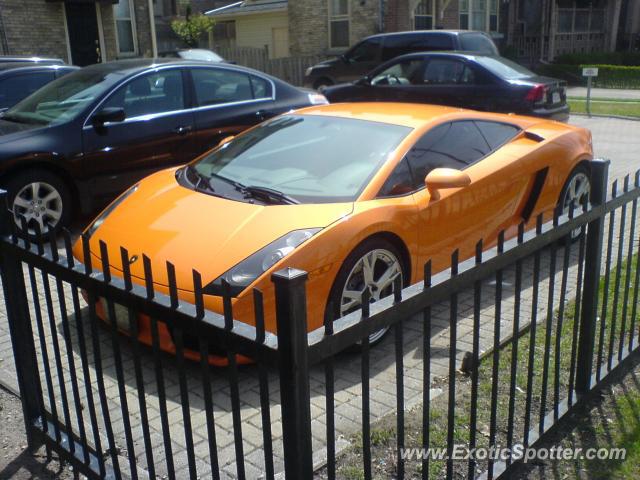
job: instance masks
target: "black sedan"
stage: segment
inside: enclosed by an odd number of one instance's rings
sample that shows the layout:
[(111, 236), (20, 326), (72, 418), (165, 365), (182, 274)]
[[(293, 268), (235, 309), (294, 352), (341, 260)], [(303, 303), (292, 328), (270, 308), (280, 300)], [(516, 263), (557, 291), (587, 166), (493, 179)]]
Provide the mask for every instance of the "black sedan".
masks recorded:
[(569, 108), (566, 102), (566, 83), (560, 80), (539, 76), (516, 63), (498, 56), (460, 53), (414, 53), (398, 57), (380, 66), (358, 81), (324, 88), (322, 92), (330, 102), (385, 101), (439, 104), (488, 111), (531, 115), (564, 121), (568, 120)]
[(13, 106), (23, 99), (30, 95), (43, 86), (59, 77), (78, 69), (78, 67), (57, 64), (35, 63), (30, 64), (23, 62), (17, 63), (0, 63), (0, 112), (1, 112)]
[(8, 190), (9, 201), (15, 215), (24, 215), (29, 222), (29, 233), (34, 234), (38, 225), (45, 232), (50, 224), (55, 230), (68, 223), (75, 207), (87, 214), (153, 171), (186, 162), (218, 144), (222, 139), (236, 134), (268, 118), (292, 109), (327, 102), (323, 95), (298, 89), (282, 81), (257, 71), (233, 65), (164, 59), (137, 59), (89, 66), (50, 83), (0, 116), (0, 186)]

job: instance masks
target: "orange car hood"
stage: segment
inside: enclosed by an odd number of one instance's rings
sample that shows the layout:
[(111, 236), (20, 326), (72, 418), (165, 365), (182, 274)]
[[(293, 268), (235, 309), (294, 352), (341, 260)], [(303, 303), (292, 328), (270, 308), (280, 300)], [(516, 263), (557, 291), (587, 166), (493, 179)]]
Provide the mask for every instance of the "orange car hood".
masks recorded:
[(274, 240), (294, 230), (306, 228), (325, 227), (353, 212), (353, 203), (293, 205), (259, 205), (230, 200), (193, 191), (177, 184), (173, 169), (152, 176), (141, 182), (137, 191), (124, 200), (104, 221), (91, 238), (91, 250), (94, 256), (100, 257), (99, 240), (103, 240), (108, 246), (109, 259), (112, 268), (122, 269), (120, 246), (127, 248), (130, 259), (135, 255), (140, 258), (130, 265), (132, 275), (144, 279), (142, 255), (148, 255), (152, 260), (154, 284), (167, 285), (166, 260), (176, 265), (178, 288), (192, 290), (192, 269), (199, 271), (205, 285), (250, 255)]

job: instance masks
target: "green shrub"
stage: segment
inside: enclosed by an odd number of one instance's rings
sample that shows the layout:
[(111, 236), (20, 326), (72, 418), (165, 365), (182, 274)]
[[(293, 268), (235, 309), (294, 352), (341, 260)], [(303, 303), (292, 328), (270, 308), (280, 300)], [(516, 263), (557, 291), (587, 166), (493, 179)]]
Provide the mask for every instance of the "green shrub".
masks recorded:
[(640, 66), (625, 66), (605, 64), (606, 65), (597, 64), (593, 65), (581, 65), (581, 67), (598, 67), (598, 77), (594, 77), (594, 86), (604, 88), (617, 88), (640, 89)]
[(567, 81), (570, 86), (586, 86), (586, 77), (582, 77), (582, 67), (596, 67), (599, 69), (598, 76), (593, 79), (593, 86), (603, 88), (617, 88), (640, 89), (640, 66), (626, 66), (607, 64), (582, 64), (578, 65), (568, 64), (552, 64), (541, 64), (534, 68), (534, 71), (540, 75), (556, 78)]
[(188, 47), (197, 47), (199, 40), (202, 35), (211, 31), (215, 25), (215, 21), (213, 18), (200, 14), (192, 15), (190, 7), (187, 7), (186, 15), (184, 19), (176, 19), (171, 22), (171, 27), (175, 34), (183, 40)]
[(572, 53), (559, 55), (553, 63), (567, 65), (577, 65), (590, 64), (634, 66), (640, 66), (640, 52), (594, 52), (590, 53)]

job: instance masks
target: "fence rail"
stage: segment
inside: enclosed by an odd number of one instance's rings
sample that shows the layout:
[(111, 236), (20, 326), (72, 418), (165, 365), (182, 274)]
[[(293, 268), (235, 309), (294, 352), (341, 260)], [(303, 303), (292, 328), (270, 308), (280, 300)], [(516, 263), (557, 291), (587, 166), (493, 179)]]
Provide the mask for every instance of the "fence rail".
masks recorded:
[[(335, 478), (355, 459), (365, 479), (371, 478), (381, 458), (388, 469), (383, 474), (396, 476), (495, 478), (512, 472), (519, 462), (488, 459), (452, 460), (457, 443), (473, 448), (532, 446), (545, 439), (546, 432), (637, 349), (640, 339), (637, 326), (640, 240), (637, 233), (637, 203), (640, 196), (640, 172), (607, 195), (607, 161), (592, 162), (591, 202), (543, 224), (541, 216), (529, 232), (522, 223), (513, 239), (501, 234), (492, 249), (478, 241), (475, 257), (461, 260), (455, 250), (448, 270), (433, 273), (429, 262), (424, 267), (424, 282), (402, 289), (397, 281), (393, 295), (336, 320), (327, 315), (323, 328), (307, 333), (305, 272), (290, 268), (273, 274), (278, 335), (264, 329), (262, 292), (254, 291), (255, 327), (235, 321), (228, 288), (222, 314), (206, 311), (200, 273), (193, 271), (193, 285), (177, 285), (174, 265), (166, 264), (168, 287), (155, 291), (150, 258), (144, 257), (144, 281), (133, 277), (127, 267), (130, 252), (120, 250), (124, 272), (113, 270), (105, 243), (99, 245), (99, 257), (90, 252), (89, 238), (83, 237), (74, 255), (68, 233), (63, 234), (61, 251), (19, 236), (10, 213), (3, 213), (1, 225), (14, 231), (0, 242), (0, 261), (5, 302), (30, 448), (44, 444), (90, 478), (150, 477), (187, 478), (275, 478), (280, 471), (288, 478)], [(405, 448), (443, 447), (446, 458), (407, 458)], [(379, 345), (369, 345), (369, 334), (387, 326), (391, 335)], [(178, 288), (193, 291), (193, 304), (179, 299)], [(256, 365), (240, 368), (237, 362), (249, 357)], [(358, 341), (359, 353), (343, 353)], [(570, 238), (578, 229), (582, 233), (576, 242)], [(224, 369), (209, 365), (223, 359)]]
[(223, 47), (215, 49), (218, 54), (229, 61), (261, 71), (282, 79), (294, 85), (302, 86), (304, 82), (304, 75), (307, 68), (327, 59), (329, 57), (321, 55), (294, 57), (270, 58), (268, 50), (251, 47)]

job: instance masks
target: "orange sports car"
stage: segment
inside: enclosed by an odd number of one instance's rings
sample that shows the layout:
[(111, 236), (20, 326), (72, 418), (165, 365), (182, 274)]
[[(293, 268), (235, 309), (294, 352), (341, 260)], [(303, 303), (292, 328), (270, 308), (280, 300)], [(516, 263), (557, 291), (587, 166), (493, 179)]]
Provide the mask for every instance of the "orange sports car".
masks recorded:
[[(95, 266), (100, 264), (99, 240), (106, 242), (114, 274), (122, 271), (119, 247), (126, 247), (131, 255), (147, 254), (152, 260), (156, 290), (167, 292), (166, 261), (174, 263), (180, 297), (193, 302), (192, 268), (203, 276), (206, 309), (222, 313), (221, 279), (229, 281), (235, 319), (254, 323), (252, 289), (257, 287), (264, 293), (266, 330), (276, 331), (272, 272), (290, 266), (308, 271), (308, 328), (319, 328), (330, 303), (343, 315), (359, 308), (362, 292), (368, 288), (374, 300), (390, 294), (398, 275), (405, 285), (422, 280), (423, 264), (431, 258), (434, 272), (448, 267), (451, 252), (458, 247), (461, 259), (471, 257), (480, 237), (488, 247), (503, 229), (512, 237), (523, 220), (531, 227), (541, 212), (549, 219), (557, 205), (567, 210), (572, 202), (581, 203), (590, 190), (591, 135), (587, 130), (548, 120), (427, 105), (375, 103), (321, 105), (289, 113), (263, 123), (222, 144), (184, 167), (167, 169), (147, 177), (113, 202), (87, 229)], [(129, 265), (135, 281), (144, 284), (143, 261)], [(139, 319), (141, 341), (150, 343), (149, 322)], [(175, 351), (170, 334), (161, 332), (161, 349)], [(379, 341), (384, 330), (372, 334), (371, 343)], [(82, 248), (77, 243), (75, 253), (81, 260)], [(226, 358), (215, 358), (211, 363), (226, 362)]]

